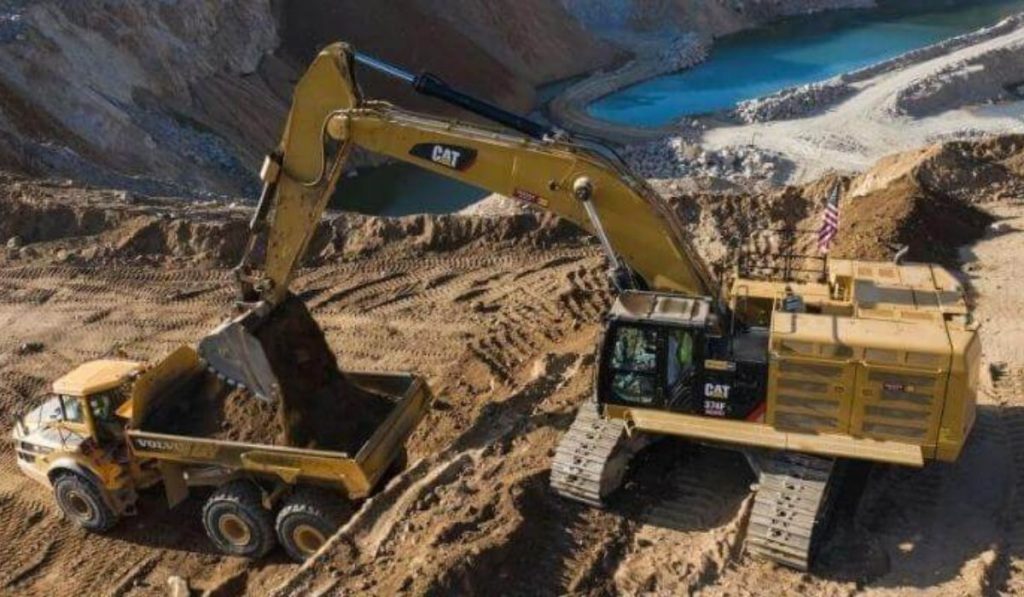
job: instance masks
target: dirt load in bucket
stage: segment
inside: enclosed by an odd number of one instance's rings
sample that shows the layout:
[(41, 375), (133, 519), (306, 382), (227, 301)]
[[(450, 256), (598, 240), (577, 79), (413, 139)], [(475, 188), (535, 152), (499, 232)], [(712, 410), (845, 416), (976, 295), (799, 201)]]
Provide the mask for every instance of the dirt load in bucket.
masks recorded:
[(350, 382), (340, 370), (321, 329), (300, 300), (290, 296), (256, 332), (282, 389), (282, 400), (276, 404), (269, 404), (256, 398), (247, 390), (229, 387), (211, 372), (204, 372), (179, 393), (180, 399), (172, 401), (149, 417), (143, 427), (149, 431), (248, 443), (277, 445), (344, 452), (354, 456), (389, 414), (394, 404), (390, 398), (367, 391)]

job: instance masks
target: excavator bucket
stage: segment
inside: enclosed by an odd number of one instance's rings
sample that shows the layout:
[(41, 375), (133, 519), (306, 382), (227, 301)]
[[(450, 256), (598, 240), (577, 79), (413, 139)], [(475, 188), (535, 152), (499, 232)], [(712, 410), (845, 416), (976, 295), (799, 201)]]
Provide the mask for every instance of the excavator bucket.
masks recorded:
[(243, 315), (227, 321), (200, 342), (199, 353), (211, 370), (230, 383), (246, 388), (259, 398), (279, 405), (284, 418), (286, 444), (294, 446), (312, 446), (355, 451), (362, 442), (349, 443), (354, 438), (364, 438), (375, 429), (391, 407), (392, 403), (350, 381), (340, 369), (322, 330), (301, 300), (289, 295), (284, 302), (272, 310), (267, 303), (260, 303)]
[(277, 403), (281, 398), (280, 384), (268, 357), (259, 339), (254, 334), (254, 330), (265, 322), (270, 311), (269, 305), (262, 301), (256, 307), (239, 316), (224, 322), (201, 340), (198, 346), (199, 355), (209, 369), (229, 384), (243, 387), (260, 399), (270, 403)]

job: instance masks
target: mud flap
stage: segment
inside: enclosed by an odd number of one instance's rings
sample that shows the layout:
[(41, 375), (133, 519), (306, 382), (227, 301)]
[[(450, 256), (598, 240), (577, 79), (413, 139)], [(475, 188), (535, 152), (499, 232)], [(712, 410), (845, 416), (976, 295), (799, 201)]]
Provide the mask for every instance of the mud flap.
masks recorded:
[(161, 475), (165, 491), (166, 498), (169, 508), (173, 508), (187, 498), (189, 494), (189, 489), (185, 479), (182, 466), (178, 464), (165, 461), (160, 461), (158, 465)]
[(261, 344), (252, 332), (267, 316), (271, 309), (268, 303), (262, 301), (242, 315), (221, 324), (199, 342), (198, 349), (200, 357), (209, 369), (230, 384), (243, 387), (265, 402), (276, 403), (281, 399), (280, 385)]

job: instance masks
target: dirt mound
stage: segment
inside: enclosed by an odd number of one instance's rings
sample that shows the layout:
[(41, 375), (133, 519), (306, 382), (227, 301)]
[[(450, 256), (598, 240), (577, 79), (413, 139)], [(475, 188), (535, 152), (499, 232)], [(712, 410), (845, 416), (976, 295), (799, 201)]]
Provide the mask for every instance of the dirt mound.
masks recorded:
[(974, 142), (950, 142), (885, 158), (869, 171), (851, 181), (849, 192), (842, 202), (842, 224), (836, 243), (836, 255), (882, 259), (890, 257), (899, 247), (909, 246), (908, 258), (917, 261), (933, 260), (948, 263), (955, 262), (958, 247), (977, 240), (993, 219), (978, 208), (980, 204), (1020, 197), (1024, 190), (1024, 135), (1007, 135)]
[(161, 217), (141, 216), (125, 223), (107, 237), (109, 250), (100, 254), (109, 258), (129, 258), (141, 256), (164, 256), (178, 258), (190, 258), (212, 262), (222, 266), (238, 263), (246, 245), (249, 234), (247, 223), (241, 219), (206, 222), (180, 218), (170, 219)]
[(201, 382), (201, 387), (196, 387), (193, 392), (182, 392), (180, 402), (167, 405), (151, 414), (143, 424), (143, 429), (153, 432), (247, 443), (286, 445), (284, 429), (277, 408), (255, 398), (244, 390), (230, 388), (211, 377)]
[(841, 202), (842, 216), (841, 230), (835, 242), (833, 254), (839, 257), (852, 257), (881, 260), (890, 259), (901, 247), (908, 247), (907, 259), (913, 261), (935, 261), (947, 264), (955, 264), (959, 247), (974, 241), (983, 235), (992, 218), (973, 205), (954, 196), (936, 193), (908, 179), (900, 179), (857, 199), (846, 199)]
[(901, 247), (909, 246), (908, 260), (955, 263), (957, 248), (980, 237), (991, 220), (978, 205), (1024, 195), (1024, 136), (1008, 135), (972, 142), (950, 142), (885, 158), (867, 172), (854, 178), (831, 173), (809, 184), (758, 193), (703, 193), (672, 198), (672, 202), (689, 226), (698, 249), (715, 270), (727, 274), (741, 253), (764, 259), (767, 255), (789, 253), (811, 255), (818, 253), (817, 238), (827, 201), (834, 188), (840, 188), (841, 227), (830, 254), (835, 257), (880, 260), (890, 260)]
[(218, 201), (195, 202), (179, 198), (146, 197), (122, 191), (73, 187), (67, 182), (33, 181), (0, 173), (0, 244), (6, 243), (6, 252), (1, 256), (9, 261), (41, 259), (88, 265), (109, 265), (142, 258), (157, 262), (203, 262), (213, 265), (229, 265), (237, 262), (248, 237), (247, 220), (248, 210)]
[(279, 414), (279, 410), (257, 399), (245, 391), (237, 390), (230, 393), (224, 398), (222, 410), (221, 428), (209, 436), (217, 439), (260, 444), (272, 443), (288, 445)]
[(808, 232), (817, 209), (814, 189), (791, 187), (763, 194), (727, 194), (703, 193), (675, 198), (671, 201), (685, 222), (700, 253), (718, 275), (726, 277), (741, 255), (768, 255), (807, 251)]
[(1024, 135), (1008, 135), (977, 141), (961, 141), (938, 144), (919, 150), (889, 156), (879, 161), (872, 169), (855, 180), (851, 192), (854, 197), (864, 196), (881, 189), (896, 184), (901, 180), (907, 180), (931, 194), (947, 196), (970, 202), (984, 202), (1019, 196), (1024, 189), (1021, 166), (1024, 155)]
[(336, 255), (368, 255), (381, 251), (411, 254), (448, 251), (475, 246), (491, 252), (497, 244), (517, 243), (537, 247), (552, 247), (563, 242), (574, 242), (582, 235), (581, 231), (573, 225), (548, 213), (521, 213), (507, 216), (487, 217), (472, 215), (418, 215), (393, 218), (387, 218), (345, 213), (332, 219), (325, 229), (319, 230), (311, 243), (308, 259), (326, 259)]
[[(0, 174), (0, 243), (16, 237), (23, 243), (43, 242), (66, 237), (97, 234), (115, 226), (127, 216), (123, 210), (90, 204), (90, 192), (60, 184), (31, 182), (19, 177)], [(67, 201), (70, 195), (72, 202)]]

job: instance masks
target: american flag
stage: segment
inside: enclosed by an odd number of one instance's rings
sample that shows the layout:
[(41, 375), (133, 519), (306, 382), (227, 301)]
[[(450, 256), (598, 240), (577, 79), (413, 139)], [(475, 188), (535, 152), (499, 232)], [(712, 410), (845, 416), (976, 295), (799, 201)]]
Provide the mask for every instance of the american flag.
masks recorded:
[(822, 225), (819, 231), (819, 251), (824, 254), (828, 253), (832, 242), (838, 233), (840, 222), (840, 211), (839, 207), (840, 193), (840, 188), (837, 183), (828, 199), (824, 213)]

